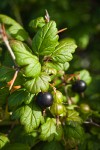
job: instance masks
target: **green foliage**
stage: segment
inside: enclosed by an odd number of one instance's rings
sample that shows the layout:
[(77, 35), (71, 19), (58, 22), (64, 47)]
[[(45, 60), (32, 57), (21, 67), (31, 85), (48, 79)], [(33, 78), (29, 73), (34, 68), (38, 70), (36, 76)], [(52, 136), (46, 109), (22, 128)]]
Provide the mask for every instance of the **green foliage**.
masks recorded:
[(33, 131), (35, 130), (33, 129), (36, 129), (40, 124), (43, 120), (43, 118), (41, 110), (36, 106), (35, 106), (34, 102), (33, 104), (23, 106), (17, 109), (13, 114), (12, 118), (15, 119), (20, 119), (21, 124), (24, 125), (25, 129), (25, 131), (29, 133)]
[(35, 51), (35, 54), (40, 55), (50, 55), (55, 49), (55, 48), (58, 44), (58, 38), (56, 24), (54, 21), (51, 21), (48, 23), (40, 29), (34, 37), (32, 43), (32, 48), (34, 53)]
[(30, 94), (30, 93), (25, 90), (27, 89), (20, 89), (16, 91), (11, 94), (8, 99), (8, 103), (9, 107), (16, 107), (20, 105), (24, 102), (26, 104), (30, 103), (33, 99), (34, 95), (35, 94)]
[[(71, 35), (69, 37), (61, 39), (60, 34), (61, 30), (57, 30), (60, 26), (60, 20), (57, 25), (55, 21), (51, 20), (47, 12), (46, 13), (45, 17), (39, 17), (36, 19), (32, 19), (29, 24), (30, 29), (28, 34), (25, 30), (21, 25), (9, 17), (5, 15), (0, 14), (0, 24), (1, 22), (0, 31), (0, 58), (2, 58), (0, 61), (0, 128), (0, 132), (6, 134), (1, 134), (0, 139), (0, 149), (9, 150), (38, 150), (36, 149), (47, 150), (51, 149), (58, 150), (69, 150), (79, 148), (79, 150), (90, 150), (94, 149), (98, 150), (100, 149), (99, 142), (100, 136), (98, 127), (100, 127), (99, 122), (100, 117), (99, 100), (100, 94), (96, 93), (93, 96), (91, 93), (91, 84), (92, 78), (88, 70), (89, 62), (87, 62), (85, 67), (82, 68), (82, 61), (78, 59), (76, 64), (73, 54), (77, 47), (76, 42), (80, 44), (76, 54), (80, 53), (82, 47), (82, 51), (87, 46), (92, 33), (97, 31), (95, 28), (93, 32), (92, 26), (88, 32), (87, 28), (91, 26), (89, 25), (82, 30), (81, 23), (85, 24), (88, 20), (88, 14), (85, 14), (84, 9), (88, 11), (89, 8), (87, 8), (83, 1), (82, 11), (85, 15), (81, 21), (80, 17), (82, 14), (77, 12), (80, 11), (80, 7), (77, 2), (75, 4), (74, 0), (71, 5), (68, 0), (62, 0), (64, 1), (59, 1), (56, 5), (61, 8), (68, 12), (67, 14), (61, 13), (59, 8), (59, 14), (61, 15), (57, 18), (59, 20), (68, 17), (61, 22), (66, 24), (71, 27), (67, 33)], [(44, 109), (39, 107), (37, 101), (36, 97), (39, 92), (50, 92), (53, 96), (53, 105)], [(87, 88), (85, 93), (76, 94), (72, 89), (72, 83), (76, 80), (82, 80), (87, 83)], [(23, 5), (22, 1), (15, 0), (14, 9), (15, 11), (15, 7), (17, 11), (14, 15), (19, 18), (19, 22), (21, 23), (19, 11)], [(81, 107), (84, 104), (90, 105), (89, 106), (91, 113), (82, 112)], [(6, 35), (2, 35), (3, 28), (1, 28), (4, 23)], [(11, 57), (13, 52), (15, 58)], [(33, 3), (33, 1), (30, 1), (26, 3)], [(43, 0), (43, 3), (48, 3), (44, 0)], [(58, 16), (53, 14), (54, 18)], [(41, 1), (38, 5), (42, 5)], [(93, 27), (98, 23), (94, 23)], [(19, 10), (16, 6), (19, 5)], [(11, 51), (8, 54), (7, 50)], [(72, 38), (75, 37), (76, 41), (77, 42)], [(90, 90), (88, 89), (90, 84)], [(89, 2), (84, 1), (88, 4)], [(11, 1), (12, 6), (13, 1)], [(73, 59), (75, 61), (70, 61)], [(18, 71), (18, 74), (15, 73)], [(39, 2), (38, 0), (35, 2)], [(27, 29), (26, 24), (25, 27)]]
[(12, 36), (16, 39), (21, 40), (19, 41), (23, 41), (27, 39), (28, 38), (28, 34), (23, 28), (23, 27), (14, 20), (11, 18), (5, 15), (1, 14), (0, 15), (0, 23), (2, 23), (6, 25), (7, 25), (7, 29), (8, 31), (11, 35)]
[(47, 122), (43, 124), (40, 129), (41, 134), (40, 135), (40, 139), (44, 141), (49, 141), (49, 142), (55, 139), (56, 140), (61, 140), (63, 133), (62, 127), (60, 126), (57, 127), (56, 124), (56, 120), (53, 118), (49, 118), (45, 121)]
[(32, 77), (36, 76), (40, 73), (41, 69), (41, 66), (39, 62), (37, 57), (31, 54), (30, 51), (31, 51), (27, 45), (19, 41), (16, 41), (14, 40), (10, 42), (10, 44), (14, 52), (16, 59), (17, 64), (22, 67), (22, 70), (24, 74), (28, 77)]
[(10, 144), (4, 147), (4, 150), (30, 150), (29, 146), (25, 144), (19, 143), (12, 143), (14, 144)]
[(68, 113), (66, 121), (69, 123), (71, 122), (75, 122), (82, 123), (82, 119), (80, 117), (78, 112), (74, 110), (68, 110)]
[[(66, 138), (70, 141), (68, 142), (72, 143), (76, 145), (81, 141), (83, 141), (85, 137), (83, 136), (85, 136), (84, 131), (84, 130), (80, 125), (76, 123), (76, 124), (71, 123), (70, 125), (66, 125), (64, 132), (66, 136)], [(73, 146), (73, 145), (72, 144), (72, 146)]]
[(44, 72), (41, 72), (41, 74), (33, 79), (29, 80), (27, 80), (24, 84), (25, 88), (30, 92), (34, 94), (35, 93), (37, 93), (41, 91), (43, 92), (47, 91), (49, 87), (49, 83), (51, 80), (49, 76), (47, 76), (49, 75)]
[(39, 17), (39, 18), (32, 20), (29, 24), (29, 25), (32, 29), (36, 30), (43, 27), (46, 23), (45, 22), (45, 21), (43, 17)]
[(9, 144), (9, 140), (5, 135), (1, 134), (0, 135), (0, 149), (2, 149), (8, 142)]
[(7, 82), (11, 80), (14, 74), (14, 70), (11, 68), (5, 66), (1, 66), (0, 69), (0, 81), (6, 81)]
[(71, 58), (73, 58), (71, 53), (74, 53), (77, 46), (76, 46), (74, 41), (71, 39), (66, 39), (62, 41), (61, 41), (57, 47), (56, 48), (52, 55), (53, 60), (60, 63), (65, 63), (67, 60), (67, 62), (71, 60), (73, 59)]

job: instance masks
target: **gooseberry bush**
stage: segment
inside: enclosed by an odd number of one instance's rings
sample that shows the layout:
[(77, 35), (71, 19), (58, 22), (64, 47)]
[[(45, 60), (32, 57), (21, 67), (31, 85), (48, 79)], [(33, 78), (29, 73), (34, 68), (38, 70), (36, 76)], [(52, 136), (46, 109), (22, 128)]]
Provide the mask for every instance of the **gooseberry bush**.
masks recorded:
[[(93, 123), (92, 117), (93, 111), (88, 104), (81, 100), (85, 97), (85, 92), (89, 86), (91, 81), (91, 77), (88, 71), (84, 69), (84, 70), (77, 71), (72, 73), (68, 73), (70, 69), (70, 62), (73, 58), (73, 54), (77, 46), (74, 40), (70, 38), (59, 39), (60, 32), (64, 31), (65, 29), (58, 30), (57, 26), (55, 21), (51, 20), (47, 12), (46, 13), (45, 17), (40, 17), (31, 21), (29, 25), (31, 32), (31, 39), (29, 33), (26, 32), (23, 27), (11, 18), (5, 15), (0, 14), (0, 48), (1, 53), (0, 68), (0, 149), (9, 150), (33, 150), (47, 150), (51, 149), (54, 150), (69, 150), (73, 149), (86, 150), (86, 147), (84, 147), (84, 142), (87, 140), (85, 124), (90, 123), (96, 126), (96, 123)], [(33, 33), (35, 35), (32, 37)]]

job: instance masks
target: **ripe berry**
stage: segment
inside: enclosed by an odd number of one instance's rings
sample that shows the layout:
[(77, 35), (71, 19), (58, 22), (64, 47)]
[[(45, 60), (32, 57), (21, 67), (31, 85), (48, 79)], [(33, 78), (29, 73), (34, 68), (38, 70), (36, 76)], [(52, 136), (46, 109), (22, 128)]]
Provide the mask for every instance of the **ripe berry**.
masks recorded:
[(53, 96), (48, 92), (43, 92), (45, 93), (39, 92), (36, 98), (36, 101), (38, 105), (42, 108), (45, 108), (51, 106), (53, 102)]
[(84, 92), (87, 86), (85, 81), (81, 80), (76, 80), (72, 85), (72, 90), (75, 92), (79, 93)]

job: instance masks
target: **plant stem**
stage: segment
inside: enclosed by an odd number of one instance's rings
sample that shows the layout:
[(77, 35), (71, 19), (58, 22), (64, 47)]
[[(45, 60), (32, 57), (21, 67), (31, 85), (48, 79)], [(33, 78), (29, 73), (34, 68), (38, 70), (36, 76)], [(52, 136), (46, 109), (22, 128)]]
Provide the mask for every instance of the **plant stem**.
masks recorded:
[(56, 33), (58, 34), (68, 29), (66, 28), (64, 28), (60, 30)]
[(11, 56), (14, 62), (15, 66), (17, 66), (16, 61), (15, 63), (15, 59), (16, 59), (14, 54), (10, 46), (6, 33), (4, 25), (2, 23), (1, 28), (1, 30), (2, 38)]
[(94, 120), (90, 119), (90, 121), (86, 121), (83, 123), (88, 124), (90, 124), (96, 126), (100, 128), (100, 125), (92, 121)]
[(67, 87), (65, 85), (64, 89), (65, 91), (66, 97), (68, 100), (68, 104), (71, 105), (72, 104), (72, 100), (71, 99), (68, 95)]
[(19, 70), (16, 70), (13, 78), (11, 84), (9, 88), (9, 90), (11, 90), (17, 77)]

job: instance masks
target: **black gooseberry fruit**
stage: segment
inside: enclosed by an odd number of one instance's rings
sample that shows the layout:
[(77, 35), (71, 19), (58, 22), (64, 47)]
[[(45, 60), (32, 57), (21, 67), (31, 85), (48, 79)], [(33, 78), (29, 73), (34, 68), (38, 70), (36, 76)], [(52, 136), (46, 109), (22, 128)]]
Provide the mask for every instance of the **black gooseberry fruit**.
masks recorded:
[(43, 92), (39, 92), (37, 96), (36, 97), (36, 102), (41, 108), (45, 108), (51, 106), (53, 103), (53, 98), (52, 94), (48, 92), (44, 92), (43, 94)]
[(82, 80), (76, 80), (72, 85), (72, 91), (79, 93), (81, 93), (85, 91), (87, 87), (86, 82)]

